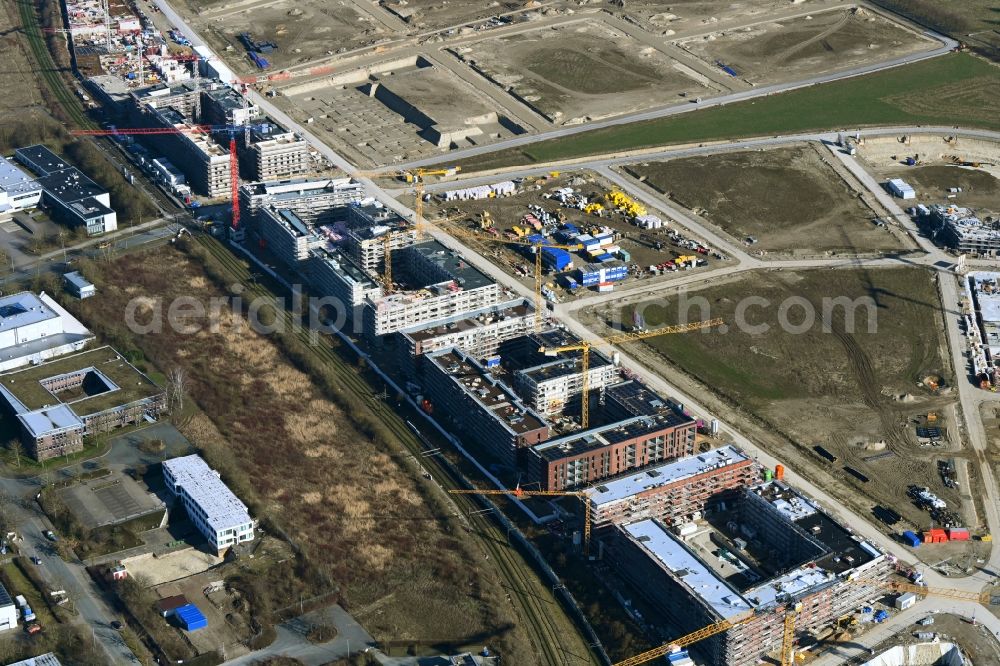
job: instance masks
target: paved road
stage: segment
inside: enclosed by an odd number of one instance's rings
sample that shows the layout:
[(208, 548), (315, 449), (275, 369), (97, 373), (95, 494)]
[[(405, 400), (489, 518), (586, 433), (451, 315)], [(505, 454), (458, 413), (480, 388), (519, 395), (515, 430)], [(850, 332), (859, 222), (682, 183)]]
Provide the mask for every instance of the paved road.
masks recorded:
[(23, 539), (19, 546), (23, 554), (38, 556), (41, 560), (38, 570), (42, 578), (53, 590), (64, 589), (75, 605), (78, 615), (75, 622), (91, 629), (110, 664), (129, 664), (139, 662), (121, 638), (120, 634), (108, 625), (117, 616), (104, 600), (102, 593), (92, 581), (79, 561), (64, 562), (55, 552), (51, 545), (42, 535), (43, 530), (52, 528), (33, 499), (39, 488), (37, 480), (0, 479), (0, 490), (7, 495), (25, 501), (9, 503), (13, 518)]
[[(939, 49), (871, 66), (811, 79), (794, 84), (765, 87), (724, 96), (701, 104), (659, 109), (578, 127), (570, 127), (477, 148), (451, 153), (450, 157), (458, 158), (604, 127), (671, 115), (842, 78), (893, 67), (943, 54), (955, 46), (953, 41), (934, 34), (944, 44)], [(906, 550), (865, 519), (847, 511), (829, 494), (793, 470), (785, 472), (792, 483), (817, 499), (828, 510), (853, 528), (857, 534), (905, 560), (912, 559)], [(654, 388), (675, 396), (705, 419), (719, 418), (725, 429), (733, 433), (733, 441), (770, 468), (781, 462), (726, 425), (725, 419), (715, 415), (655, 373), (645, 373)], [(515, 293), (530, 297), (530, 289), (462, 243), (432, 225), (427, 228), (431, 236), (461, 251), (469, 261)], [(356, 168), (261, 96), (251, 92), (254, 101), (281, 123), (300, 133), (332, 162), (349, 173), (358, 173)], [(975, 397), (966, 386), (960, 393), (973, 448), (980, 451), (985, 445), (974, 403)], [(925, 571), (925, 577), (929, 585), (977, 591), (987, 580), (983, 573), (961, 579), (946, 578), (934, 571)], [(737, 261), (736, 265), (716, 272), (694, 273), (689, 279), (693, 282), (762, 266), (757, 260), (729, 243), (730, 253)], [(827, 133), (732, 142), (707, 148), (718, 151), (780, 143), (803, 138), (831, 141), (836, 135)], [(916, 257), (881, 259), (877, 261), (904, 261), (927, 265), (951, 263), (952, 259), (914, 234), (925, 253)], [(586, 300), (555, 308), (557, 317), (575, 333), (583, 337), (592, 337), (593, 333), (574, 318), (573, 312), (585, 303), (589, 307), (598, 301)], [(997, 491), (991, 471), (978, 464), (977, 469), (986, 481), (987, 505), (993, 506), (986, 516), (992, 533), (1000, 533), (1000, 525), (997, 521)], [(360, 178), (371, 195), (386, 199), (387, 205), (412, 219), (412, 212), (369, 179)], [(198, 36), (164, 0), (155, 0), (167, 18), (184, 31), (195, 45), (203, 43)], [(908, 127), (865, 131), (864, 135), (911, 134), (927, 131), (954, 133), (954, 128), (930, 128)], [(768, 268), (827, 266), (829, 262), (804, 260), (789, 262), (767, 262)], [(605, 169), (611, 164), (636, 158), (622, 156), (614, 159), (598, 159), (580, 162), (579, 167)], [(966, 606), (957, 602), (931, 597), (917, 605), (922, 609)], [(641, 285), (648, 293), (673, 289), (680, 282), (667, 280), (655, 285)], [(939, 273), (946, 297), (955, 287), (955, 279)], [(982, 615), (992, 629), (1000, 633), (1000, 620), (983, 610)], [(872, 179), (862, 177), (862, 181), (881, 201), (884, 195)], [(649, 152), (643, 159), (654, 159), (658, 155), (681, 156), (683, 151)], [(644, 366), (622, 351), (622, 363), (639, 369)], [(955, 355), (961, 356), (963, 343), (949, 335)], [(441, 161), (440, 156), (407, 164), (402, 167)], [(969, 135), (997, 138), (997, 134), (967, 131)], [(629, 187), (635, 195), (645, 197), (649, 194)], [(990, 562), (997, 562), (998, 550), (993, 549)], [(621, 298), (623, 291), (607, 297)], [(849, 265), (850, 261), (836, 260), (841, 265)]]

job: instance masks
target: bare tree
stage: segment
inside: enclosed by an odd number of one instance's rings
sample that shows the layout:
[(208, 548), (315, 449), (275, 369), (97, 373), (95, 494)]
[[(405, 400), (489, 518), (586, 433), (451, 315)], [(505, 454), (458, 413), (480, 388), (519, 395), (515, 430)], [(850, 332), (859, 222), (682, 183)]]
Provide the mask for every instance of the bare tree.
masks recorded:
[(176, 366), (169, 371), (167, 378), (167, 391), (168, 409), (172, 412), (179, 412), (183, 410), (187, 395), (188, 389), (188, 382), (185, 368)]
[(20, 440), (15, 439), (10, 442), (9, 447), (11, 451), (15, 456), (15, 461), (18, 468), (20, 467), (20, 457), (23, 452), (23, 446)]

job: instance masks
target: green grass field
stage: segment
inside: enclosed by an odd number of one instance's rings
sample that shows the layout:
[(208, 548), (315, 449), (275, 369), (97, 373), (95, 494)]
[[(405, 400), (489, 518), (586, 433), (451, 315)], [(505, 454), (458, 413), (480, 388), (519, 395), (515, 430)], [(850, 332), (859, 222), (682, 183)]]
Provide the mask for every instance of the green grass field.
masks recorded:
[(995, 103), (1000, 96), (1000, 68), (967, 54), (951, 54), (908, 66), (687, 114), (591, 131), (569, 137), (539, 142), (528, 147), (501, 151), (460, 162), (466, 172), (528, 163), (545, 162), (664, 145), (879, 125), (955, 125), (1000, 130), (1000, 114), (996, 114)]

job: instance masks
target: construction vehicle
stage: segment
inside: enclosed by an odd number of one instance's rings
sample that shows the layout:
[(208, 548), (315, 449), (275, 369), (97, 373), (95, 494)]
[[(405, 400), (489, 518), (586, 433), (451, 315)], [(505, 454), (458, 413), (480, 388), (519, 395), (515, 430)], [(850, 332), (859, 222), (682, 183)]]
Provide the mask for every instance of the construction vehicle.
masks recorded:
[(652, 330), (636, 330), (632, 332), (601, 339), (595, 342), (585, 340), (573, 344), (557, 347), (539, 347), (539, 352), (548, 355), (553, 356), (563, 352), (574, 351), (581, 351), (582, 380), (581, 401), (581, 427), (586, 430), (589, 426), (589, 372), (590, 350), (595, 345), (604, 346), (636, 341), (671, 334), (682, 333), (714, 327), (723, 324), (723, 319), (718, 318), (710, 320), (659, 328)]
[[(756, 617), (756, 613), (751, 611), (731, 619), (714, 623), (681, 637), (676, 640), (614, 664), (614, 666), (637, 666), (669, 654), (677, 648), (683, 648), (702, 640), (729, 630)], [(945, 588), (930, 587), (886, 580), (882, 581), (872, 580), (846, 579), (848, 583), (863, 585), (875, 588), (883, 588), (896, 592), (911, 592), (924, 596), (932, 595), (979, 602), (984, 604), (990, 601), (989, 591), (975, 592)], [(801, 609), (801, 604), (797, 604), (793, 607), (785, 609), (783, 637), (781, 651), (781, 666), (792, 666), (795, 618)], [(837, 619), (838, 625), (842, 623), (847, 615)]]
[(495, 489), (449, 490), (450, 494), (457, 494), (502, 495), (511, 495), (517, 499), (522, 499), (526, 497), (545, 496), (549, 497), (562, 496), (571, 496), (580, 498), (584, 508), (584, 554), (589, 556), (589, 551), (591, 531), (591, 505), (584, 491), (559, 491), (537, 490), (525, 490), (518, 485), (515, 489)]

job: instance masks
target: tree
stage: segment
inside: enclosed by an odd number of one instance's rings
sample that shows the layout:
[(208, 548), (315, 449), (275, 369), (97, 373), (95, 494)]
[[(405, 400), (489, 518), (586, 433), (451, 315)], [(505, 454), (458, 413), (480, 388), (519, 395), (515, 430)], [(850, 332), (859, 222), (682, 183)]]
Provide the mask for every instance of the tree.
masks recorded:
[(167, 390), (168, 410), (175, 413), (183, 410), (188, 390), (188, 382), (185, 369), (179, 366), (175, 366), (169, 372), (167, 378)]
[(23, 445), (20, 440), (16, 439), (11, 440), (9, 447), (12, 453), (14, 454), (16, 466), (19, 468), (20, 466), (20, 457), (23, 452)]

